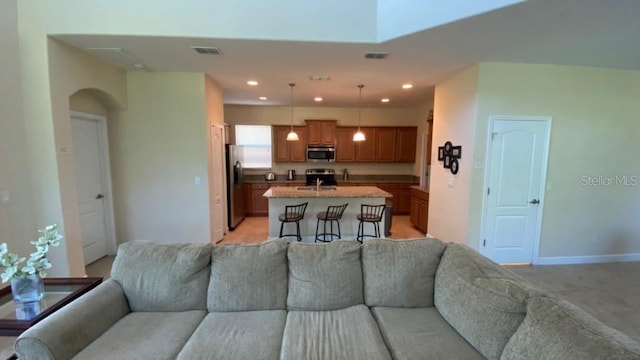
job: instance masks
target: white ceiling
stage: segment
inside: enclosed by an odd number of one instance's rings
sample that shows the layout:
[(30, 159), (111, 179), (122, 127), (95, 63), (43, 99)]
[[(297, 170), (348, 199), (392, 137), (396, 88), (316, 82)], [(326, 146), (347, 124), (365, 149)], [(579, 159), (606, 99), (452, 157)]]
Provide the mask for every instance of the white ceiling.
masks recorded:
[[(225, 104), (289, 105), (289, 82), (295, 82), (295, 106), (357, 106), (358, 96), (357, 84), (363, 83), (363, 106), (408, 107), (431, 103), (434, 85), (453, 73), (477, 63), (487, 61), (590, 66), (640, 70), (640, 0), (530, 0), (525, 2), (381, 43), (342, 43), (160, 37), (92, 35), (58, 35), (54, 37), (81, 49), (101, 47), (121, 48), (138, 59), (151, 71), (182, 71), (205, 72), (217, 81), (223, 90)], [(224, 53), (220, 56), (199, 55), (190, 48), (195, 45), (219, 47)], [(383, 51), (392, 53), (386, 60), (364, 60), (363, 54), (369, 51)], [(329, 75), (330, 81), (309, 81), (309, 75)], [(246, 85), (248, 79), (256, 79), (260, 84), (257, 88)], [(401, 90), (401, 84), (411, 82), (415, 87), (410, 90)], [(324, 97), (323, 104), (313, 103), (314, 96)], [(382, 96), (392, 99), (388, 104), (379, 103)], [(133, 70), (131, 64), (119, 63), (124, 69)], [(259, 101), (258, 96), (267, 96), (269, 101)]]

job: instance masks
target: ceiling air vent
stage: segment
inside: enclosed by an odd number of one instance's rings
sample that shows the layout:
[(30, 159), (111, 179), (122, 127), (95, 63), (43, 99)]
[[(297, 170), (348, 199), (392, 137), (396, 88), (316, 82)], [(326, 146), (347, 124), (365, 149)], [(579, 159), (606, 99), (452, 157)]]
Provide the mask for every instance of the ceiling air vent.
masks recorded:
[(385, 59), (391, 54), (387, 52), (368, 52), (364, 54), (364, 58), (367, 59), (373, 59), (378, 60)]
[(326, 75), (311, 75), (310, 77), (309, 75), (309, 80), (314, 81), (326, 81), (330, 80), (330, 76)]
[(192, 49), (194, 49), (197, 53), (207, 55), (222, 55), (222, 51), (219, 48), (215, 47), (194, 46), (193, 47), (192, 45)]

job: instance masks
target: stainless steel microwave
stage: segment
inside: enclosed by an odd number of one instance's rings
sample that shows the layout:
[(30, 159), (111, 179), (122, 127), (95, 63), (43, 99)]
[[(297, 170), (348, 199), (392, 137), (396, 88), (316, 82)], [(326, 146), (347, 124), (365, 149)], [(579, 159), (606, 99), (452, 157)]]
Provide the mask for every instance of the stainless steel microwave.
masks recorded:
[(306, 157), (308, 162), (335, 162), (335, 146), (307, 146), (307, 155)]

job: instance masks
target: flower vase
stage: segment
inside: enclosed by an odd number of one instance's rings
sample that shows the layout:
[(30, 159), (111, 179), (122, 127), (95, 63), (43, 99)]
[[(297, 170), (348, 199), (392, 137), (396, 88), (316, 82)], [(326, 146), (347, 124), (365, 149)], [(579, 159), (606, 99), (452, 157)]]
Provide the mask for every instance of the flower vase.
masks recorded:
[(35, 274), (30, 275), (24, 275), (17, 277), (11, 278), (11, 288), (14, 301), (20, 303), (33, 302), (41, 300), (44, 295), (44, 286), (43, 279)]

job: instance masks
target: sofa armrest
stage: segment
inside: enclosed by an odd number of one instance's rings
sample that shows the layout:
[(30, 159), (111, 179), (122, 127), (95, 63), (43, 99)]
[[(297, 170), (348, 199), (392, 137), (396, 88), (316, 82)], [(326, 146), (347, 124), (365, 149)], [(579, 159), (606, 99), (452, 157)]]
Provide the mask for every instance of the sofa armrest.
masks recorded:
[(77, 299), (35, 325), (20, 335), (15, 343), (15, 350), (21, 360), (38, 359), (69, 359), (96, 339), (120, 319), (130, 312), (128, 303), (120, 284), (111, 278), (107, 280)]

